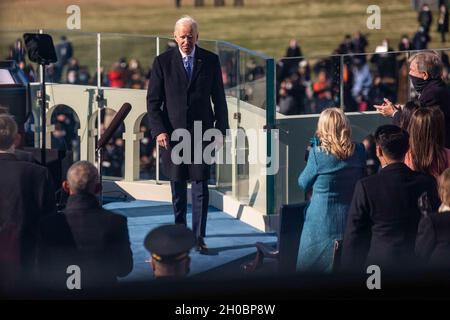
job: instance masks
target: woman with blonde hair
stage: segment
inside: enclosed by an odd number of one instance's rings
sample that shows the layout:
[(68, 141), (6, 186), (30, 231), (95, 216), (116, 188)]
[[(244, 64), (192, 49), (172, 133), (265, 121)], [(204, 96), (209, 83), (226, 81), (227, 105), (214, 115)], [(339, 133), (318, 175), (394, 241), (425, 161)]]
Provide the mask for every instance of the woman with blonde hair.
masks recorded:
[(438, 268), (448, 271), (450, 268), (450, 168), (447, 168), (440, 176), (438, 179), (439, 189), (439, 195), (442, 202), (438, 212), (428, 214), (423, 216), (419, 224), (415, 250), (418, 256), (427, 267)]
[(335, 240), (342, 240), (346, 223), (347, 213), (352, 197), (355, 183), (364, 176), (366, 161), (365, 147), (360, 143), (356, 144), (351, 141), (351, 128), (349, 120), (341, 109), (335, 108), (324, 109), (319, 118), (316, 132), (317, 140), (310, 151), (306, 166), (298, 179), (299, 186), (306, 191), (312, 190), (312, 197), (305, 213), (305, 220), (300, 240), (300, 245), (297, 262), (297, 270), (301, 271), (322, 272), (332, 272), (333, 249)]
[(445, 149), (445, 118), (443, 113), (439, 107), (427, 107), (417, 109), (412, 116), (408, 128), (410, 148), (405, 157), (405, 164), (413, 170), (430, 174), (437, 178), (444, 170), (450, 166), (450, 149)]

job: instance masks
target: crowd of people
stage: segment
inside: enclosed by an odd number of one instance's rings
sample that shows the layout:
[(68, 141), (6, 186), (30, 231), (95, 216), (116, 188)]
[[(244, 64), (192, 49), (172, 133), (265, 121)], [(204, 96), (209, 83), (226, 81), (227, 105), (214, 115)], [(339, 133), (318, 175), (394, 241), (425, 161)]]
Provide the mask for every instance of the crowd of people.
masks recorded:
[[(356, 32), (352, 35), (346, 35), (330, 57), (315, 61), (305, 59), (300, 46), (295, 39), (291, 39), (284, 58), (277, 65), (276, 99), (278, 112), (287, 115), (318, 113), (331, 106), (344, 105), (346, 111), (362, 111), (375, 110), (373, 106), (382, 104), (385, 97), (394, 103), (405, 104), (411, 96), (411, 89), (408, 78), (407, 56), (402, 51), (427, 49), (433, 24), (433, 14), (428, 5), (424, 4), (418, 14), (418, 30), (411, 38), (407, 35), (403, 35), (398, 44), (398, 51), (394, 51), (387, 38), (382, 42), (371, 55), (367, 55), (368, 39), (363, 33)], [(47, 67), (46, 80), (50, 82), (89, 85), (97, 85), (97, 73), (91, 71), (76, 58), (74, 44), (62, 35), (55, 48), (59, 61)], [(252, 102), (255, 88), (250, 84), (264, 77), (264, 68), (251, 58), (246, 62), (242, 80), (236, 73), (236, 58), (234, 54), (225, 51), (221, 53), (222, 75), (225, 89), (230, 89), (229, 94), (239, 95), (242, 100)], [(137, 59), (123, 57), (114, 62), (107, 72), (101, 71), (101, 85), (107, 87), (147, 89), (152, 69), (144, 68)], [(74, 121), (71, 113), (65, 111), (59, 118), (66, 117), (64, 121), (55, 121), (55, 130), (52, 134), (52, 145), (59, 149), (78, 151), (78, 137), (74, 134), (75, 123), (69, 129), (66, 121)], [(105, 174), (113, 176), (123, 176), (124, 141), (119, 134), (106, 148), (104, 167)], [(144, 122), (141, 127), (144, 137), (141, 141), (141, 178), (155, 178), (155, 143), (150, 137), (150, 130)], [(26, 52), (22, 40), (18, 39), (10, 48), (8, 58), (15, 60), (30, 81), (36, 81), (36, 70), (26, 61)], [(444, 2), (439, 4), (436, 22), (436, 30), (440, 32), (443, 43), (448, 32), (448, 8)], [(448, 86), (450, 83), (450, 61), (446, 52), (440, 51), (444, 68), (443, 77)], [(231, 89), (240, 83), (242, 88), (238, 91)], [(169, 42), (167, 48), (174, 46), (174, 42)]]
[[(404, 34), (399, 41), (397, 51), (391, 46), (388, 39), (384, 39), (371, 56), (367, 54), (368, 41), (367, 36), (357, 31), (353, 35), (347, 34), (328, 58), (308, 61), (302, 57), (302, 51), (296, 39), (291, 39), (284, 58), (280, 59), (277, 66), (277, 108), (280, 113), (288, 115), (311, 113), (320, 113), (324, 108), (334, 105), (345, 105), (347, 111), (362, 111), (371, 110), (373, 104), (377, 104), (382, 97), (389, 97), (393, 102), (406, 103), (409, 95), (409, 87), (406, 70), (406, 56), (399, 52), (406, 51), (427, 49), (430, 41), (430, 33), (433, 28), (433, 13), (427, 4), (423, 4), (417, 18), (418, 30), (410, 37)], [(50, 82), (86, 85), (97, 85), (97, 73), (80, 63), (75, 53), (74, 44), (62, 35), (55, 47), (58, 61), (47, 67), (46, 80)], [(110, 65), (108, 70), (101, 69), (101, 85), (105, 87), (147, 89), (152, 68), (144, 67), (136, 58), (121, 57)], [(259, 71), (254, 59), (248, 62), (242, 75), (235, 75), (236, 58), (224, 52), (221, 56), (223, 79), (226, 88), (231, 88), (237, 84), (255, 80), (254, 73)], [(15, 60), (31, 82), (35, 81), (37, 73), (32, 64), (27, 63), (25, 48), (20, 38), (10, 47), (7, 59)], [(449, 13), (445, 1), (440, 1), (436, 22), (436, 30), (441, 36), (441, 41), (445, 44), (445, 36), (449, 29)], [(243, 86), (240, 96), (244, 100), (251, 100), (252, 86)], [(450, 65), (448, 54), (441, 52), (445, 67), (444, 77), (448, 80)], [(173, 41), (169, 41), (168, 48), (174, 45)], [(340, 55), (345, 55), (342, 66)]]
[[(118, 277), (123, 277), (130, 273), (133, 267), (133, 261), (126, 217), (102, 209), (96, 196), (102, 191), (97, 168), (87, 161), (77, 161), (67, 171), (67, 178), (63, 183), (62, 188), (69, 196), (63, 213), (57, 212), (55, 194), (55, 184), (47, 168), (38, 164), (30, 153), (19, 149), (21, 139), (16, 122), (8, 113), (6, 108), (2, 108), (0, 114), (0, 185), (5, 186), (0, 193), (0, 292), (10, 294), (25, 287), (29, 289), (36, 287), (59, 291), (66, 287), (67, 267), (75, 263), (83, 272), (82, 281), (77, 285), (83, 289), (108, 288), (115, 285)], [(192, 248), (194, 238), (191, 230), (179, 225), (162, 227), (163, 233), (158, 232), (158, 228), (149, 233), (145, 241), (145, 246), (153, 253), (151, 263), (155, 277), (182, 276), (188, 273), (190, 260), (186, 252)], [(185, 268), (174, 267), (173, 257)], [(177, 237), (172, 237), (174, 230)]]
[[(74, 51), (73, 44), (63, 35), (55, 47), (58, 62), (48, 66), (46, 70), (46, 81), (50, 82), (85, 85), (97, 85), (96, 73), (92, 78), (87, 67), (80, 65), (77, 59), (73, 57)], [(144, 89), (148, 87), (150, 71), (145, 72), (138, 60), (133, 58), (128, 61), (123, 57), (113, 64), (106, 76), (102, 73), (101, 80), (102, 86), (120, 88)], [(51, 139), (51, 147), (59, 150), (74, 151), (74, 159), (79, 159), (79, 140), (77, 131), (79, 123), (71, 109), (65, 106), (60, 106), (53, 112), (51, 122), (54, 126)], [(103, 156), (102, 168), (104, 176), (123, 177), (124, 173), (125, 141), (122, 137), (124, 130), (123, 125), (108, 143)], [(144, 136), (140, 141), (140, 179), (156, 179), (156, 142), (151, 137), (146, 116), (141, 123), (140, 129)], [(10, 49), (10, 53), (7, 58), (15, 60), (24, 72), (30, 82), (36, 81), (36, 74), (32, 65), (26, 63), (26, 53), (21, 39), (18, 39)], [(237, 82), (234, 72), (232, 55), (224, 52), (225, 61), (222, 67), (224, 86), (228, 88), (235, 86)], [(264, 71), (252, 61), (248, 61), (245, 81), (252, 81), (263, 76)], [(26, 146), (34, 146), (34, 134), (31, 129), (32, 121), (31, 116), (26, 125), (27, 131)], [(241, 96), (247, 101), (252, 94), (250, 88), (242, 89)], [(103, 132), (108, 124), (108, 120), (102, 119), (102, 126), (101, 131)], [(107, 109), (106, 114), (107, 119), (114, 115), (113, 111)], [(170, 40), (167, 46), (168, 50), (176, 44)], [(161, 173), (160, 178), (165, 179)]]
[[(87, 66), (80, 64), (78, 59), (74, 57), (75, 46), (65, 36), (61, 36), (60, 41), (54, 46), (58, 58), (57, 62), (46, 67), (46, 81), (50, 82), (80, 85), (97, 85), (97, 77), (95, 72), (92, 77)], [(151, 70), (145, 71), (137, 59), (119, 58), (105, 75), (102, 69), (101, 78), (101, 85), (105, 87), (143, 89), (148, 88)], [(74, 151), (74, 159), (79, 159), (79, 140), (77, 130), (79, 126), (79, 122), (71, 109), (65, 106), (60, 106), (53, 112), (51, 122), (54, 126), (51, 139), (51, 145), (54, 149), (70, 151)], [(125, 140), (121, 137), (124, 131), (123, 125), (108, 143), (103, 154), (102, 168), (104, 176), (124, 177)], [(156, 157), (155, 140), (151, 138), (150, 131), (146, 117), (141, 123), (140, 129), (144, 136), (140, 141), (140, 179), (156, 179)], [(7, 59), (15, 60), (30, 82), (38, 81), (37, 74), (32, 64), (27, 63), (26, 50), (21, 39), (17, 40), (10, 48)], [(224, 63), (223, 72), (224, 84), (228, 87), (236, 85), (235, 75), (225, 70), (235, 70), (229, 63)], [(26, 124), (27, 134), (25, 144), (29, 146), (34, 146), (34, 133), (31, 129), (32, 121), (31, 117)], [(247, 80), (254, 80), (262, 71), (255, 65), (249, 62)], [(102, 119), (102, 133), (108, 125), (108, 120)], [(107, 119), (114, 115), (113, 111), (107, 109), (106, 114)], [(167, 49), (172, 48), (176, 43), (170, 40), (167, 45)], [(244, 90), (242, 94), (248, 98), (251, 92)], [(161, 180), (165, 177), (160, 174)]]
[(313, 191), (305, 213), (305, 220), (301, 236), (297, 262), (298, 271), (331, 272), (335, 270), (335, 241), (342, 242), (342, 270), (362, 272), (367, 265), (377, 265), (386, 272), (402, 272), (432, 267), (444, 270), (450, 268), (450, 255), (448, 222), (448, 177), (450, 173), (450, 98), (449, 93), (441, 78), (443, 68), (440, 56), (432, 52), (421, 52), (411, 57), (408, 62), (415, 90), (421, 95), (418, 101), (410, 101), (404, 106), (395, 106), (387, 99), (377, 109), (385, 116), (392, 117), (393, 124), (381, 126), (361, 144), (351, 142), (351, 124), (342, 109), (328, 108), (321, 112), (306, 167), (299, 177), (299, 185), (305, 191)]
[[(55, 50), (57, 57), (57, 62), (51, 64), (46, 67), (46, 82), (61, 83), (97, 86), (97, 73), (89, 70), (88, 66), (81, 64), (75, 54), (74, 44), (65, 36), (61, 36), (59, 41), (55, 46)], [(142, 89), (147, 88), (150, 71), (145, 71), (138, 59), (132, 58), (128, 60), (122, 57), (113, 63), (106, 73), (101, 66), (101, 86), (108, 87)], [(9, 53), (5, 58), (8, 60), (14, 60), (23, 71), (27, 78), (31, 82), (38, 81), (37, 72), (31, 63), (28, 62), (26, 56), (26, 49), (21, 39), (17, 39), (15, 43), (9, 47)]]
[[(304, 191), (308, 196), (304, 217), (297, 257), (297, 272), (329, 273), (342, 270), (365, 274), (367, 265), (377, 265), (385, 272), (448, 270), (450, 265), (450, 92), (443, 76), (448, 70), (448, 57), (428, 50), (416, 53), (408, 59), (390, 54), (389, 42), (385, 40), (377, 53), (369, 60), (377, 67), (376, 90), (372, 84), (371, 73), (366, 56), (367, 39), (358, 32), (352, 37), (348, 35), (335, 51), (345, 57), (339, 75), (343, 81), (346, 109), (336, 108), (339, 103), (329, 72), (335, 64), (333, 58), (321, 61), (312, 67), (303, 58), (298, 42), (291, 40), (287, 54), (293, 56), (279, 65), (279, 111), (286, 114), (313, 112), (320, 113), (315, 134), (311, 141), (305, 169), (298, 176), (299, 192)], [(19, 149), (21, 137), (15, 119), (2, 109), (0, 113), (0, 186), (7, 186), (0, 189), (0, 289), (32, 284), (59, 289), (67, 288), (67, 266), (75, 265), (83, 269), (82, 288), (116, 285), (119, 278), (127, 275), (133, 270), (133, 260), (126, 217), (104, 210), (95, 196), (101, 192), (98, 170), (88, 161), (77, 161), (69, 169), (61, 188), (68, 194), (67, 205), (61, 213), (56, 211), (55, 185), (48, 170), (33, 161), (33, 157)], [(149, 262), (155, 277), (181, 277), (189, 273), (191, 247), (198, 244), (198, 237), (183, 225), (172, 225), (151, 230), (142, 242), (152, 258)], [(344, 110), (366, 110), (369, 105), (384, 116), (392, 119), (392, 124), (380, 126), (361, 143), (353, 141), (351, 126)], [(63, 37), (57, 47), (59, 58), (48, 77), (64, 77), (78, 82), (82, 69), (73, 57), (73, 47)], [(74, 148), (76, 120), (63, 111), (54, 113), (52, 145), (62, 149)], [(137, 61), (128, 64), (124, 60), (118, 62), (102, 81), (121, 87), (141, 83), (143, 73)], [(102, 165), (106, 175), (122, 175), (124, 141), (121, 137), (122, 127), (107, 145)], [(154, 175), (155, 143), (144, 123), (140, 129), (143, 134), (140, 157), (143, 177), (148, 178)], [(400, 105), (402, 82), (397, 71), (409, 77), (417, 98)], [(425, 5), (419, 14), (420, 32), (429, 32), (432, 19)], [(262, 73), (255, 61), (249, 61), (245, 76), (250, 81), (258, 79)], [(226, 61), (221, 71), (217, 63), (217, 78), (229, 86), (233, 85)], [(24, 46), (19, 41), (11, 52), (14, 59), (24, 62)], [(106, 112), (101, 119), (103, 132), (112, 114)], [(340, 267), (336, 268), (336, 250), (342, 247)], [(404, 50), (411, 49), (405, 36), (400, 43)], [(317, 81), (312, 82), (311, 72), (317, 73)], [(307, 96), (315, 98), (307, 103)]]
[[(408, 101), (410, 94), (407, 69), (407, 56), (403, 51), (420, 50), (427, 49), (431, 40), (430, 33), (432, 26), (432, 12), (427, 4), (424, 4), (418, 14), (418, 31), (411, 37), (403, 35), (399, 41), (397, 51), (392, 47), (388, 39), (384, 39), (380, 45), (376, 46), (375, 52), (370, 54), (366, 51), (368, 44), (367, 36), (357, 31), (353, 35), (347, 34), (330, 56), (324, 59), (319, 59), (308, 60), (302, 57), (302, 50), (295, 39), (291, 39), (285, 55), (278, 63), (277, 82), (277, 109), (281, 114), (292, 115), (310, 113), (319, 113), (325, 108), (335, 105), (344, 105), (346, 111), (363, 111), (374, 110), (372, 106), (381, 102), (383, 98), (387, 97), (392, 101), (404, 104)], [(436, 30), (441, 34), (442, 43), (445, 43), (445, 35), (448, 31), (448, 9), (444, 1), (439, 4), (439, 10)], [(449, 72), (450, 68), (449, 58), (447, 52), (441, 51), (444, 68), (443, 76), (447, 84), (450, 84)]]
[[(353, 142), (350, 122), (342, 109), (330, 107), (321, 112), (305, 168), (297, 180), (301, 189), (312, 193), (305, 211), (305, 216), (297, 259), (297, 270), (301, 272), (328, 273), (335, 271), (335, 241), (342, 242), (341, 271), (365, 272), (365, 266), (375, 264), (382, 268), (383, 272), (399, 272), (423, 270), (448, 270), (450, 266), (450, 200), (449, 196), (450, 172), (450, 144), (449, 127), (450, 101), (446, 87), (438, 76), (443, 71), (440, 56), (432, 52), (421, 52), (411, 57), (408, 62), (415, 90), (421, 93), (421, 99), (409, 102), (405, 106), (393, 105), (388, 99), (376, 108), (385, 116), (391, 117), (393, 124), (382, 125), (362, 143)], [(64, 213), (56, 213), (52, 180), (47, 169), (24, 157), (23, 151), (17, 150), (17, 126), (13, 118), (4, 112), (0, 116), (0, 185), (9, 187), (0, 189), (1, 235), (0, 266), (3, 286), (13, 286), (19, 281), (35, 281), (44, 286), (65, 286), (67, 277), (65, 266), (75, 261), (84, 268), (83, 287), (114, 285), (118, 278), (131, 272), (133, 264), (126, 218), (101, 208), (95, 195), (101, 191), (97, 169), (87, 161), (79, 161), (72, 165), (62, 186), (69, 196)], [(151, 255), (150, 263), (156, 277), (174, 277), (188, 275), (190, 262), (189, 252), (195, 242), (192, 232), (183, 226), (168, 226), (151, 231), (143, 242)], [(374, 151), (378, 162), (370, 162), (370, 154)]]

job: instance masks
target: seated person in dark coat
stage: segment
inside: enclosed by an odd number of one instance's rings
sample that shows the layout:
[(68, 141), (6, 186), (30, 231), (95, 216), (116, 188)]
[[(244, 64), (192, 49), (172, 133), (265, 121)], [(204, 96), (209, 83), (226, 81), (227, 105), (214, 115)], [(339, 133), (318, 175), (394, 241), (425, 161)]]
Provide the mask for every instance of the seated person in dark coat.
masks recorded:
[[(15, 150), (14, 151), (16, 157), (21, 161), (27, 161), (35, 163), (37, 163), (37, 162), (34, 158), (32, 153), (22, 150), (18, 149), (19, 146), (20, 148), (22, 138), (22, 134), (18, 132), (14, 141)], [(0, 114), (5, 114), (10, 115), (9, 110), (10, 109), (1, 105), (0, 106)]]
[(55, 198), (48, 170), (44, 167), (32, 163), (19, 160), (15, 154), (14, 142), (17, 135), (17, 124), (11, 116), (6, 114), (0, 114), (0, 287), (15, 287), (19, 279), (28, 285), (30, 280), (34, 277), (36, 256), (37, 228), (39, 220), (46, 215), (53, 214), (55, 210)]
[(63, 182), (63, 189), (70, 195), (64, 212), (48, 217), (41, 222), (40, 235), (40, 241), (39, 262), (43, 285), (55, 286), (59, 288), (65, 288), (66, 281), (69, 276), (66, 272), (69, 265), (78, 265), (81, 270), (81, 287), (96, 287), (112, 285), (117, 282), (117, 277), (124, 277), (132, 271), (133, 262), (126, 217), (102, 209), (95, 195), (101, 191), (101, 186), (99, 182), (97, 169), (90, 163), (86, 161), (78, 161), (70, 167), (67, 174), (67, 180)]
[(450, 269), (450, 168), (447, 168), (441, 175), (439, 178), (439, 193), (442, 203), (438, 211), (427, 215), (423, 215), (421, 220), (419, 226), (415, 250), (417, 255), (426, 266), (435, 269), (442, 269), (443, 271), (448, 273)]
[(432, 208), (437, 209), (439, 202), (435, 180), (432, 176), (412, 171), (403, 163), (405, 155), (408, 149), (408, 133), (395, 125), (385, 125), (378, 128), (375, 133), (376, 151), (382, 168), (378, 173), (359, 180), (356, 185), (351, 205), (349, 210), (343, 245), (342, 262), (344, 269), (360, 272), (366, 272), (365, 266), (376, 264), (384, 271), (404, 271), (408, 268), (416, 267), (414, 247), (420, 215), (418, 204), (418, 198), (424, 192), (428, 193)]

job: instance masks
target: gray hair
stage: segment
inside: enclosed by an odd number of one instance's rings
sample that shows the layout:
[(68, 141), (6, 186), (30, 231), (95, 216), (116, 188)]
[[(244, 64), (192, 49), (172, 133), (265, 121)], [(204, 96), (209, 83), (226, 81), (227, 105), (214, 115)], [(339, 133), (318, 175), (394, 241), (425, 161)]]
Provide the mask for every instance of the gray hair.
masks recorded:
[(1, 105), (0, 106), (0, 114), (8, 114), (8, 115), (10, 114), (9, 109), (7, 106)]
[(177, 27), (178, 27), (182, 25), (188, 25), (192, 26), (194, 33), (198, 33), (198, 25), (196, 21), (190, 16), (186, 16), (188, 15), (181, 17), (175, 24), (174, 31), (176, 31)]
[(16, 123), (12, 116), (11, 116), (7, 114), (0, 114), (0, 150), (3, 151), (9, 150), (13, 145), (17, 134), (18, 128)]
[(415, 60), (417, 67), (418, 71), (423, 72), (427, 72), (432, 80), (433, 79), (440, 78), (442, 74), (443, 66), (441, 58), (437, 52), (433, 51), (427, 51), (423, 52), (419, 52), (408, 59), (410, 64)]
[(69, 169), (67, 173), (67, 180), (72, 191), (72, 192), (76, 194), (85, 193), (95, 194), (95, 187), (98, 180), (98, 171), (94, 165), (87, 161), (78, 161), (73, 164)]

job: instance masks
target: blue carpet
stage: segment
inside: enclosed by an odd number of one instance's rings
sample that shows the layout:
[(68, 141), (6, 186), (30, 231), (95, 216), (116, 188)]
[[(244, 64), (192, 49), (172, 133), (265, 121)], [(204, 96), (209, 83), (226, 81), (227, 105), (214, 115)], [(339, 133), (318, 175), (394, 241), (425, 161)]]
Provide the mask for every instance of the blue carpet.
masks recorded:
[[(275, 243), (277, 239), (275, 233), (264, 233), (213, 207), (209, 207), (207, 228), (205, 240), (209, 248), (208, 255), (200, 254), (194, 250), (191, 251), (191, 275), (199, 274), (239, 259), (256, 252), (254, 244), (258, 242)], [(153, 280), (151, 266), (144, 261), (149, 259), (149, 254), (143, 246), (143, 240), (148, 232), (160, 225), (173, 223), (173, 213), (171, 203), (165, 202), (136, 200), (128, 202), (114, 202), (104, 205), (105, 208), (128, 217), (128, 225), (134, 262), (133, 272), (121, 280)], [(191, 207), (189, 204), (187, 218), (189, 227), (191, 227)]]

